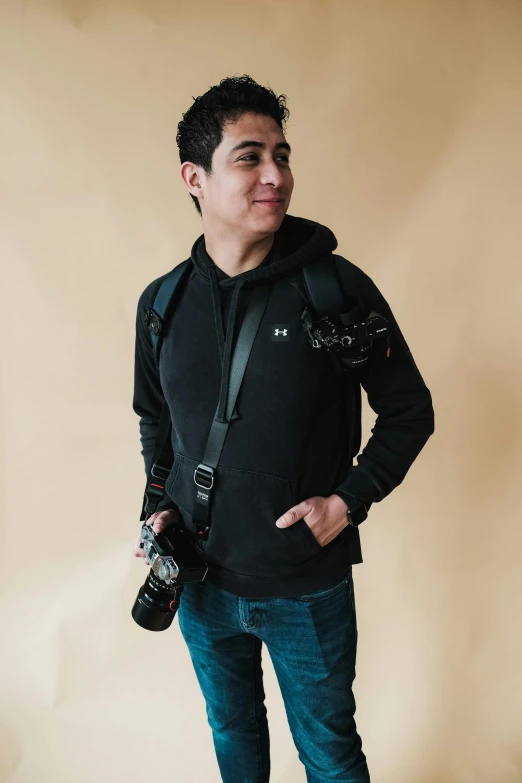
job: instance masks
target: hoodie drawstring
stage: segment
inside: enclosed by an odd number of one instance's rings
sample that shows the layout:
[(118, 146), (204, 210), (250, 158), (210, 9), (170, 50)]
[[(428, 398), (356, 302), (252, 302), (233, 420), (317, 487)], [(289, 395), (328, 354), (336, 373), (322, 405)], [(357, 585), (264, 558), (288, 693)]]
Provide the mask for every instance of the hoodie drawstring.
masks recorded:
[[(218, 339), (222, 371), (221, 378), (220, 394), (216, 419), (221, 422), (226, 422), (225, 413), (227, 404), (232, 354), (232, 345), (238, 306), (239, 295), (246, 279), (240, 279), (234, 287), (229, 313), (225, 340), (223, 325), (223, 317), (219, 287), (215, 268), (209, 268), (214, 317)], [(234, 409), (232, 420), (238, 417)]]
[(209, 271), (213, 308), (216, 332), (218, 338), (218, 342), (220, 354), (220, 364), (223, 365), (224, 344), (225, 342), (223, 326), (221, 302), (219, 290), (216, 273), (214, 268), (210, 266)]

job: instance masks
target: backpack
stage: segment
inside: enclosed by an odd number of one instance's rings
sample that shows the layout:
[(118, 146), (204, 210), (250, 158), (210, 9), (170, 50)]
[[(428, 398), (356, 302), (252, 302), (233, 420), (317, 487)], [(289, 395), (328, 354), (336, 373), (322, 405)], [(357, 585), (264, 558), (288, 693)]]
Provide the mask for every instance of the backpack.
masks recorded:
[[(301, 320), (313, 347), (327, 351), (333, 363), (335, 374), (344, 378), (347, 420), (350, 424), (349, 461), (358, 454), (361, 443), (361, 388), (356, 369), (367, 362), (373, 340), (387, 337), (389, 355), (389, 332), (386, 319), (381, 315), (372, 311), (365, 319), (365, 313), (357, 297), (344, 292), (339, 279), (334, 255), (330, 254), (325, 258), (318, 259), (284, 278), (297, 289), (303, 299), (304, 307)], [(145, 311), (145, 323), (150, 332), (154, 356), (158, 370), (161, 349), (168, 322), (193, 268), (192, 260), (189, 258), (179, 264), (165, 276), (155, 297), (152, 307)], [(165, 485), (174, 457), (170, 440), (170, 414), (167, 403), (163, 403), (142, 510), (141, 521), (157, 508), (163, 497)]]

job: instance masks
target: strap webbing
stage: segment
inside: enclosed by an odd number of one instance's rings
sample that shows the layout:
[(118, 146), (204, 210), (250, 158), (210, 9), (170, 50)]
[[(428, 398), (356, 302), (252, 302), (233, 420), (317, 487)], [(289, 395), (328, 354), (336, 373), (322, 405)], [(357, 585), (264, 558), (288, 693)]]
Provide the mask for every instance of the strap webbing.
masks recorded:
[(196, 485), (193, 522), (198, 538), (203, 540), (207, 538), (210, 527), (210, 509), (215, 473), (232, 418), (232, 414), (239, 392), (256, 335), (265, 311), (272, 287), (261, 284), (254, 289), (239, 333), (231, 363), (230, 381), (226, 406), (226, 421), (222, 422), (216, 419), (220, 404), (218, 404), (208, 438), (203, 459), (194, 472), (194, 480)]
[(183, 283), (187, 280), (193, 269), (193, 264), (191, 258), (189, 258), (179, 264), (166, 275), (157, 292), (151, 311), (152, 315), (151, 320), (153, 323), (157, 319), (157, 331), (151, 330), (151, 337), (153, 350), (156, 362), (159, 366), (159, 357), (169, 311), (173, 306), (174, 301), (178, 298), (179, 292), (183, 287)]
[[(144, 521), (156, 511), (164, 496), (165, 484), (171, 469), (174, 457), (171, 441), (171, 419), (168, 404), (164, 400), (161, 412), (143, 500), (140, 521)], [(152, 308), (146, 312), (146, 322), (151, 335), (153, 353), (159, 372), (159, 358), (162, 342), (165, 332), (166, 319), (173, 303), (193, 269), (191, 257), (179, 264), (165, 276), (156, 294)]]
[(162, 407), (149, 471), (144, 496), (140, 521), (146, 520), (156, 511), (164, 496), (166, 482), (172, 466), (174, 457), (171, 440), (171, 422), (170, 411), (166, 400)]
[(309, 298), (318, 317), (340, 313), (344, 311), (346, 304), (344, 295), (338, 279), (334, 256), (330, 255), (325, 258), (321, 258), (307, 265), (302, 268), (305, 284)]

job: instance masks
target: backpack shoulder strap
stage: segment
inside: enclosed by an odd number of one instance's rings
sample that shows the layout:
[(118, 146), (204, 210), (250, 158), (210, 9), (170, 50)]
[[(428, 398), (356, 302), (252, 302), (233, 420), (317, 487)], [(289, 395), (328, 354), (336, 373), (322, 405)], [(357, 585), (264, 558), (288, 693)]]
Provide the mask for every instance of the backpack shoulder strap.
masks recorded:
[(159, 367), (159, 358), (164, 335), (166, 331), (168, 317), (171, 315), (174, 302), (178, 300), (180, 294), (193, 269), (192, 258), (188, 258), (166, 274), (156, 294), (152, 308), (146, 309), (146, 324), (151, 334), (153, 350), (157, 366)]
[(321, 258), (303, 267), (302, 272), (309, 299), (318, 317), (339, 314), (346, 310), (346, 298), (340, 284), (333, 254), (329, 254), (326, 258)]
[[(303, 298), (305, 304), (304, 317), (310, 306), (314, 312), (314, 317), (319, 318), (326, 316), (343, 316), (343, 322), (355, 322), (361, 318), (362, 313), (357, 296), (344, 291), (339, 278), (334, 255), (330, 254), (303, 267), (300, 273), (291, 274), (287, 281), (296, 288)], [(345, 400), (347, 419), (349, 426), (349, 459), (353, 460), (360, 448), (362, 435), (361, 426), (361, 389), (353, 369), (344, 364), (340, 358), (331, 355), (336, 373), (344, 379), (346, 391)]]
[(288, 282), (295, 287), (300, 294), (305, 305), (312, 306), (316, 319), (327, 315), (338, 315), (352, 310), (358, 301), (357, 297), (346, 293), (341, 284), (338, 274), (334, 254), (329, 254), (328, 256), (320, 258), (305, 266), (300, 270), (287, 276)]
[[(157, 429), (147, 480), (140, 519), (144, 521), (155, 511), (163, 506), (166, 482), (173, 464), (174, 456), (171, 440), (171, 419), (168, 403), (164, 399)], [(193, 268), (192, 260), (189, 258), (179, 264), (166, 274), (156, 294), (152, 307), (145, 311), (145, 323), (151, 334), (152, 345), (156, 365), (159, 372), (159, 360), (161, 348), (169, 317), (172, 313), (172, 309), (175, 303), (179, 298)]]

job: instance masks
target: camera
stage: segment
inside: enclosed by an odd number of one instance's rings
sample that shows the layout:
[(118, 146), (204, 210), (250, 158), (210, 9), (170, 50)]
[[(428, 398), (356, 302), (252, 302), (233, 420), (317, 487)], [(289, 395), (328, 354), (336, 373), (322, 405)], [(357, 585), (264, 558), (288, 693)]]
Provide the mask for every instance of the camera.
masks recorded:
[(147, 630), (162, 631), (170, 627), (180, 603), (180, 598), (186, 583), (204, 581), (208, 567), (198, 547), (184, 527), (178, 524), (169, 525), (162, 533), (156, 533), (145, 521), (141, 530), (141, 540), (147, 561), (151, 567), (149, 575), (140, 589), (132, 610), (132, 616), (136, 623)]
[(361, 306), (356, 306), (352, 311), (338, 315), (326, 315), (314, 321), (308, 309), (303, 312), (301, 319), (308, 336), (309, 341), (313, 347), (325, 350), (337, 358), (341, 358), (345, 367), (356, 368), (367, 363), (370, 351), (374, 341), (385, 338), (387, 342), (387, 356), (389, 356), (390, 337), (387, 319), (379, 313), (371, 311), (366, 318), (361, 317), (362, 311)]

